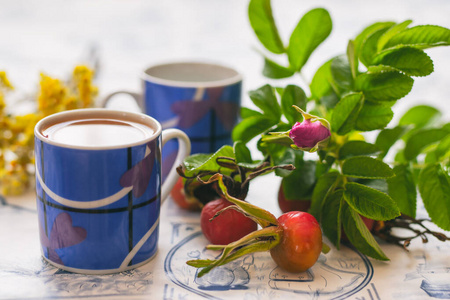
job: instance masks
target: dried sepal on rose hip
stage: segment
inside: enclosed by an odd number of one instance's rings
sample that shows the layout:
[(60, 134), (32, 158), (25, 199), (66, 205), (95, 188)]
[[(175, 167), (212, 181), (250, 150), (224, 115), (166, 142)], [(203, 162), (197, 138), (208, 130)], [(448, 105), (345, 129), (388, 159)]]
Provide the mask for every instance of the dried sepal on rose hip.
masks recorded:
[(226, 210), (233, 209), (243, 214), (260, 225), (262, 229), (255, 231), (228, 245), (208, 245), (206, 248), (210, 250), (217, 250), (222, 252), (218, 259), (212, 260), (208, 259), (204, 260), (200, 259), (187, 261), (188, 265), (202, 269), (197, 276), (201, 277), (216, 267), (226, 264), (249, 253), (269, 251), (273, 259), (278, 266), (283, 269), (290, 272), (303, 272), (314, 265), (323, 250), (325, 252), (330, 249), (322, 242), (322, 232), (319, 224), (313, 216), (305, 212), (289, 212), (284, 214), (277, 219), (274, 215), (267, 211), (249, 203), (230, 196), (223, 181), (223, 175), (218, 173), (212, 176), (208, 182), (217, 182), (219, 187), (223, 194), (223, 197), (235, 205), (229, 206), (218, 212), (217, 215)]
[(298, 112), (302, 114), (303, 118), (303, 122), (296, 122), (289, 131), (283, 132), (275, 132), (269, 133), (269, 135), (262, 138), (263, 141), (275, 142), (277, 143), (288, 144), (293, 148), (297, 150), (301, 150), (310, 152), (314, 152), (327, 147), (329, 143), (331, 135), (330, 125), (327, 120), (307, 113), (297, 106), (293, 105), (293, 106)]

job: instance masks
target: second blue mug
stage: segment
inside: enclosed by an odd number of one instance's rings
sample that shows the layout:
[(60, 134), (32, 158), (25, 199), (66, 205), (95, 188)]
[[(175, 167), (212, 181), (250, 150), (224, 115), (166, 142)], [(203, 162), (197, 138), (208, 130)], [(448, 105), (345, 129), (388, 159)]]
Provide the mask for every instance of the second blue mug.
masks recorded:
[[(124, 91), (117, 91), (107, 96), (101, 105), (106, 106), (108, 102), (114, 95), (126, 93), (132, 96), (143, 112), (159, 120), (163, 128), (177, 128), (182, 130), (189, 136), (192, 146), (192, 153), (213, 153), (223, 145), (232, 144), (231, 132), (238, 121), (241, 101), (242, 77), (238, 72), (231, 68), (220, 65), (200, 62), (180, 62), (156, 65), (148, 68), (142, 73), (143, 94)], [(165, 177), (176, 156), (177, 145), (174, 141), (167, 144), (166, 151), (163, 155), (163, 177)]]

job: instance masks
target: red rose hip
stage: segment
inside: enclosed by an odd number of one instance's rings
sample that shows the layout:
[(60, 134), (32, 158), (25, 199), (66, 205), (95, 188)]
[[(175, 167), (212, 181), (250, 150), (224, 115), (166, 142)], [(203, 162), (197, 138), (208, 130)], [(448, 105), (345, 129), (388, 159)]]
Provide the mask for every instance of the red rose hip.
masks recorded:
[(222, 213), (211, 221), (210, 220), (217, 212), (224, 208), (234, 204), (222, 198), (207, 203), (203, 208), (201, 214), (201, 228), (204, 235), (211, 243), (218, 245), (225, 245), (238, 240), (257, 229), (257, 224), (252, 220), (241, 213), (232, 209), (227, 210)]
[(305, 212), (292, 211), (281, 215), (278, 219), (278, 226), (282, 229), (281, 240), (279, 244), (270, 250), (270, 254), (278, 266), (287, 271), (292, 272), (302, 272), (313, 266), (320, 255), (322, 248), (322, 232), (319, 224), (313, 216)]

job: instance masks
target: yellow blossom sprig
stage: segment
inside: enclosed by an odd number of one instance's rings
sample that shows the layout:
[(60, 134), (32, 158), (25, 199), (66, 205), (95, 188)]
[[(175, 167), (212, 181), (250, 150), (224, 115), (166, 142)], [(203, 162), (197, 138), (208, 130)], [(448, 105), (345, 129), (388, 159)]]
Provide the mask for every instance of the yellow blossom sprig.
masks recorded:
[(31, 184), (34, 173), (34, 159), (33, 155), (34, 143), (34, 128), (37, 122), (44, 117), (57, 112), (73, 109), (91, 107), (98, 92), (97, 87), (93, 85), (94, 71), (86, 66), (76, 66), (70, 79), (66, 82), (51, 77), (45, 74), (41, 74), (40, 87), (36, 97), (37, 103), (37, 109), (34, 113), (23, 115), (11, 115), (6, 112), (5, 96), (14, 89), (4, 71), (0, 71), (0, 194), (7, 195), (18, 195), (23, 193)]

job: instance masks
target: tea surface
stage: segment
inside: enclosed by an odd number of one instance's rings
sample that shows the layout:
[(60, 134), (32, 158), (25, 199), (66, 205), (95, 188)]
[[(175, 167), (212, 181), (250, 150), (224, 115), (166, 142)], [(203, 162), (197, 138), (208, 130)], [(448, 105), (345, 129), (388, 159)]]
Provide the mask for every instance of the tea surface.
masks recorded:
[(43, 136), (53, 141), (64, 144), (73, 146), (92, 147), (101, 147), (118, 146), (136, 143), (151, 137), (155, 131), (151, 128), (143, 124), (127, 121), (108, 119), (102, 119), (92, 119), (72, 120), (55, 124), (50, 126), (42, 131)]

